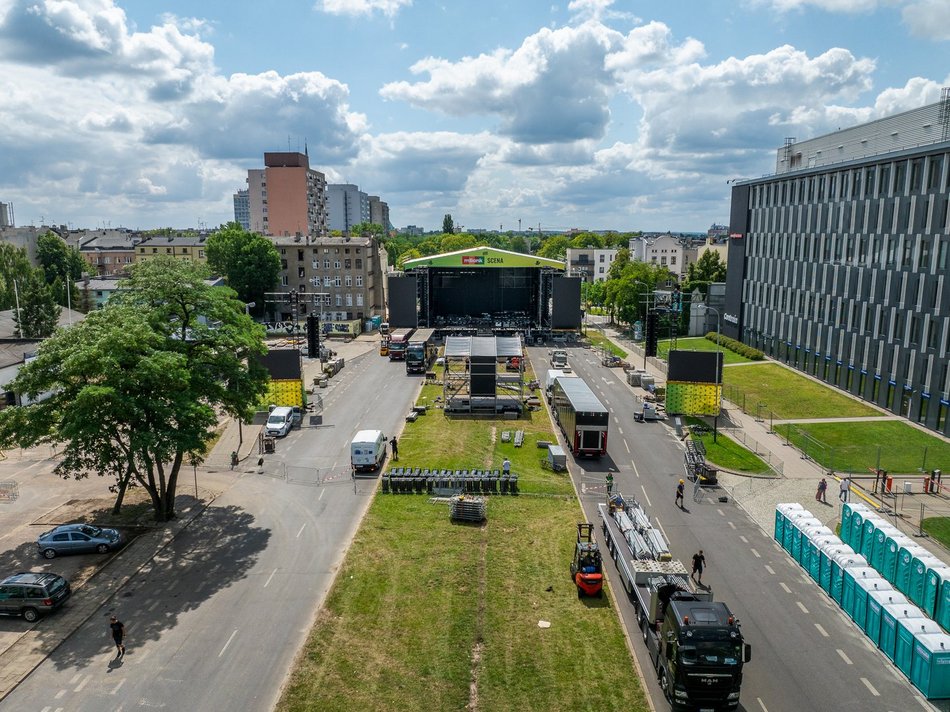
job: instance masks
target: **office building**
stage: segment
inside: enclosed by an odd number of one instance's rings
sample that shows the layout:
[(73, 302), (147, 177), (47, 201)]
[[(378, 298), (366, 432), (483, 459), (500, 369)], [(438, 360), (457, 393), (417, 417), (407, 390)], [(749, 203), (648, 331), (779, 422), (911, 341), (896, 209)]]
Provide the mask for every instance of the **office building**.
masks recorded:
[(331, 184), (326, 187), (327, 196), (328, 225), (330, 230), (339, 231), (345, 235), (349, 234), (353, 227), (362, 223), (370, 222), (370, 202), (367, 194), (359, 190), (359, 186), (352, 184)]
[(234, 220), (245, 230), (249, 230), (251, 221), (250, 214), (249, 190), (238, 190), (233, 196)]
[(310, 168), (308, 155), (295, 152), (273, 152), (264, 154), (264, 168), (248, 170), (248, 197), (249, 229), (264, 235), (275, 236), (300, 236), (310, 239), (327, 234), (326, 180), (324, 174)]
[(732, 192), (726, 305), (722, 318), (723, 331), (808, 374), (943, 434), (950, 434), (950, 388), (947, 351), (950, 328), (950, 223), (948, 217), (948, 167), (950, 163), (950, 94), (943, 101), (832, 134), (800, 142), (790, 139), (777, 151), (776, 174), (736, 184)]
[(618, 249), (572, 248), (568, 248), (566, 252), (566, 277), (579, 277), (586, 282), (606, 281), (610, 267), (618, 253)]

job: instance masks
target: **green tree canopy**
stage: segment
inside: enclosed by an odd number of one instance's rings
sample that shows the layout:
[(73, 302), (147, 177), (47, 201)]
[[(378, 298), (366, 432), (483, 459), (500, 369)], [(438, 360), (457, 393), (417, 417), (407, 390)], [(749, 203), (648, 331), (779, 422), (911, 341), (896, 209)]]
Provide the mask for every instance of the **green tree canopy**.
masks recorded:
[(584, 232), (575, 236), (570, 242), (570, 247), (577, 249), (591, 248), (596, 249), (600, 249), (604, 248), (604, 239), (600, 235), (588, 232)]
[(419, 258), (423, 256), (418, 249), (411, 248), (399, 255), (397, 265), (398, 269), (402, 270), (406, 261)]
[(256, 358), (265, 352), (263, 328), (253, 322), (232, 290), (205, 284), (207, 270), (200, 265), (162, 256), (134, 265), (131, 276), (103, 309), (90, 313), (84, 321), (58, 332), (40, 346), (35, 360), (23, 366), (10, 388), (34, 401), (28, 405), (0, 410), (0, 444), (27, 447), (46, 442), (62, 448), (62, 459), (55, 471), (64, 478), (81, 478), (94, 474), (114, 476), (118, 509), (127, 486), (137, 483), (148, 492), (158, 522), (175, 517), (175, 499), (180, 469), (187, 459), (201, 459), (221, 413), (247, 418), (266, 390), (267, 376)]
[[(67, 245), (58, 234), (49, 231), (37, 237), (37, 258), (44, 275), (46, 283), (52, 287), (52, 293), (55, 301), (64, 307), (68, 304), (77, 305), (79, 294), (75, 283), (82, 278), (83, 271), (87, 269), (87, 264), (78, 250)], [(67, 296), (67, 287), (70, 291)]]
[(559, 235), (547, 238), (542, 242), (538, 250), (539, 256), (551, 259), (564, 259), (566, 256), (566, 251), (570, 244), (569, 240), (564, 235)]
[(30, 262), (25, 249), (16, 247), (8, 242), (0, 242), (0, 310), (7, 310), (16, 307), (16, 291), (14, 287), (14, 280), (18, 283), (23, 280), (24, 276), (31, 274), (34, 269)]
[(465, 234), (453, 235), (455, 234), (444, 235), (441, 244), (441, 252), (451, 252), (479, 246), (478, 241), (471, 235)]
[(454, 234), (455, 231), (454, 222), (451, 214), (445, 214), (443, 219), (443, 223), (442, 232), (445, 234)]
[(61, 310), (54, 297), (52, 287), (45, 281), (43, 271), (39, 269), (30, 269), (18, 282), (19, 308), (14, 310), (14, 319), (17, 335), (22, 338), (41, 339), (51, 336), (56, 329)]
[(695, 281), (714, 282), (724, 282), (726, 278), (726, 265), (722, 260), (718, 251), (714, 250), (706, 250), (702, 255), (697, 262), (689, 264), (687, 270), (687, 279), (691, 282)]
[(209, 267), (226, 278), (230, 287), (236, 291), (239, 298), (246, 303), (254, 302), (253, 312), (257, 315), (263, 314), (265, 306), (264, 297), (265, 293), (272, 290), (278, 282), (281, 266), (279, 253), (272, 242), (259, 234), (246, 231), (237, 222), (230, 222), (207, 239), (206, 250)]

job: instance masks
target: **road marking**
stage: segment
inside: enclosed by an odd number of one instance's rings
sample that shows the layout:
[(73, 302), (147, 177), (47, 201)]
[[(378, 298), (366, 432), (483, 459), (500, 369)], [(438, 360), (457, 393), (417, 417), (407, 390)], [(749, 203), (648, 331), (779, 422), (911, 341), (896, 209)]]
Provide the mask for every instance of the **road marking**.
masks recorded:
[(81, 692), (91, 679), (92, 675), (88, 675), (74, 688), (74, 692)]
[(69, 684), (71, 685), (77, 683), (80, 678), (82, 677), (82, 673), (76, 673), (70, 680)]
[(761, 558), (761, 556), (754, 547), (749, 549), (756, 558)]
[(728, 523), (730, 527), (734, 530), (738, 529), (737, 528), (735, 524), (731, 521), (728, 522)]
[(121, 687), (123, 686), (126, 680), (127, 679), (121, 679), (116, 685), (110, 692), (111, 695), (116, 695)]
[(322, 489), (320, 494), (318, 498), (318, 501), (322, 500), (323, 497), (326, 491), (326, 489)]
[(747, 538), (745, 536), (741, 535), (739, 537), (742, 542), (747, 544), (749, 543)]
[(623, 442), (627, 451), (629, 455), (631, 452), (630, 448), (626, 440), (624, 438)]
[(54, 695), (54, 699), (59, 699), (63, 697), (67, 692), (68, 691), (64, 688), (57, 692), (55, 696)]
[(647, 493), (644, 486), (642, 485), (641, 484), (641, 489), (643, 492), (646, 501), (649, 507), (653, 506)]
[(268, 578), (264, 585), (265, 589), (267, 587), (277, 572), (278, 569), (274, 569), (274, 570)]
[(775, 570), (770, 567), (769, 565), (765, 565), (765, 569), (772, 575), (774, 575), (776, 574)]
[(662, 533), (663, 533), (664, 538), (668, 541), (669, 541), (669, 537), (668, 537), (659, 520), (655, 518), (654, 520)]
[(623, 433), (622, 429), (618, 426), (617, 430), (622, 437)]
[(619, 419), (615, 414), (614, 418), (615, 422), (619, 424)]
[(296, 538), (300, 538), (301, 535), (308, 523), (304, 523), (299, 530), (296, 535)]
[(799, 601), (796, 602), (796, 603), (802, 612), (806, 615), (810, 614), (809, 613), (808, 609)]
[(640, 477), (640, 474), (637, 467), (635, 462), (631, 459), (631, 466), (635, 473), (638, 478)]
[(792, 593), (791, 589), (783, 582), (780, 582), (779, 584), (785, 592), (790, 594)]
[(239, 630), (235, 629), (230, 636), (224, 646), (219, 653), (218, 657), (220, 658), (224, 653), (232, 641), (238, 631)]
[(159, 604), (161, 600), (156, 600), (148, 606), (146, 608), (147, 611), (151, 612), (155, 610)]
[(725, 516), (725, 514), (722, 510), (722, 509), (717, 508), (717, 512), (722, 516)]
[(823, 637), (829, 637), (829, 636), (828, 632), (818, 623), (814, 624), (816, 628)]
[(853, 665), (853, 663), (843, 650), (837, 648), (836, 651), (842, 659), (847, 665)]
[(757, 702), (758, 702), (763, 712), (768, 712), (768, 710), (761, 698), (757, 698)]
[(873, 696), (878, 697), (880, 696), (880, 693), (878, 692), (867, 678), (862, 677), (861, 680), (869, 690)]

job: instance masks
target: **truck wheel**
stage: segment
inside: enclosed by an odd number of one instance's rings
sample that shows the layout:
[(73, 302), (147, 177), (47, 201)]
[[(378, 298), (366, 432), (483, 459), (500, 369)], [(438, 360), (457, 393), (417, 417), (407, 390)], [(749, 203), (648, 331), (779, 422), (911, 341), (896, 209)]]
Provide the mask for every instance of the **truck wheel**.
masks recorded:
[(641, 632), (644, 643), (646, 643), (648, 639), (648, 630), (649, 632), (648, 626), (644, 617), (642, 614), (639, 615), (640, 621)]
[(671, 700), (671, 694), (668, 679), (664, 670), (660, 669), (658, 672), (658, 679), (659, 685), (665, 696), (667, 700)]

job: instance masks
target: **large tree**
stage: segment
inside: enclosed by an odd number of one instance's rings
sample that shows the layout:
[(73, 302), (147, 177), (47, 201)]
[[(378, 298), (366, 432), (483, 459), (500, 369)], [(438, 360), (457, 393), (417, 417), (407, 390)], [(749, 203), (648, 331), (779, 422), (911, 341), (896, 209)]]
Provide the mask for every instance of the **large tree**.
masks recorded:
[(442, 232), (445, 234), (455, 234), (455, 229), (454, 222), (451, 214), (445, 214), (443, 219), (443, 223)]
[(15, 280), (18, 286), (25, 276), (31, 274), (34, 269), (29, 260), (26, 250), (5, 242), (0, 242), (0, 310), (7, 310), (16, 307), (16, 292), (19, 288), (14, 286)]
[(18, 337), (30, 339), (41, 339), (51, 336), (56, 329), (61, 310), (54, 296), (52, 287), (46, 283), (42, 270), (31, 269), (17, 281), (18, 301), (19, 306), (14, 310), (14, 320)]
[(564, 235), (559, 235), (544, 239), (538, 249), (537, 254), (542, 257), (553, 259), (564, 259), (566, 255), (566, 251), (570, 244), (569, 240)]
[(264, 313), (264, 296), (266, 292), (271, 291), (278, 282), (281, 266), (280, 255), (272, 242), (259, 234), (246, 231), (237, 222), (231, 222), (209, 237), (206, 246), (206, 251), (209, 265), (213, 270), (226, 278), (230, 287), (236, 291), (239, 298), (247, 303), (254, 302), (253, 312), (258, 315)]
[(75, 283), (82, 278), (82, 274), (88, 265), (77, 249), (67, 245), (61, 237), (51, 230), (37, 238), (37, 258), (45, 276), (46, 283), (51, 286), (54, 298), (62, 306), (77, 304), (79, 293)]
[(687, 269), (688, 273), (688, 281), (707, 282), (723, 282), (726, 278), (726, 265), (722, 260), (719, 253), (714, 250), (707, 250), (702, 255), (697, 262), (689, 264)]
[(141, 485), (150, 496), (156, 521), (167, 521), (175, 516), (175, 498), (181, 465), (203, 457), (221, 413), (247, 419), (266, 390), (267, 375), (256, 358), (265, 351), (263, 329), (249, 317), (231, 289), (206, 285), (207, 270), (199, 265), (162, 256), (134, 266), (131, 276), (103, 309), (92, 312), (84, 321), (56, 334), (40, 346), (36, 359), (24, 366), (10, 388), (35, 403), (0, 411), (0, 445), (16, 444), (24, 448), (45, 442), (61, 447), (62, 459), (55, 471), (65, 478), (82, 478), (94, 473), (114, 477), (117, 509), (128, 485)]

